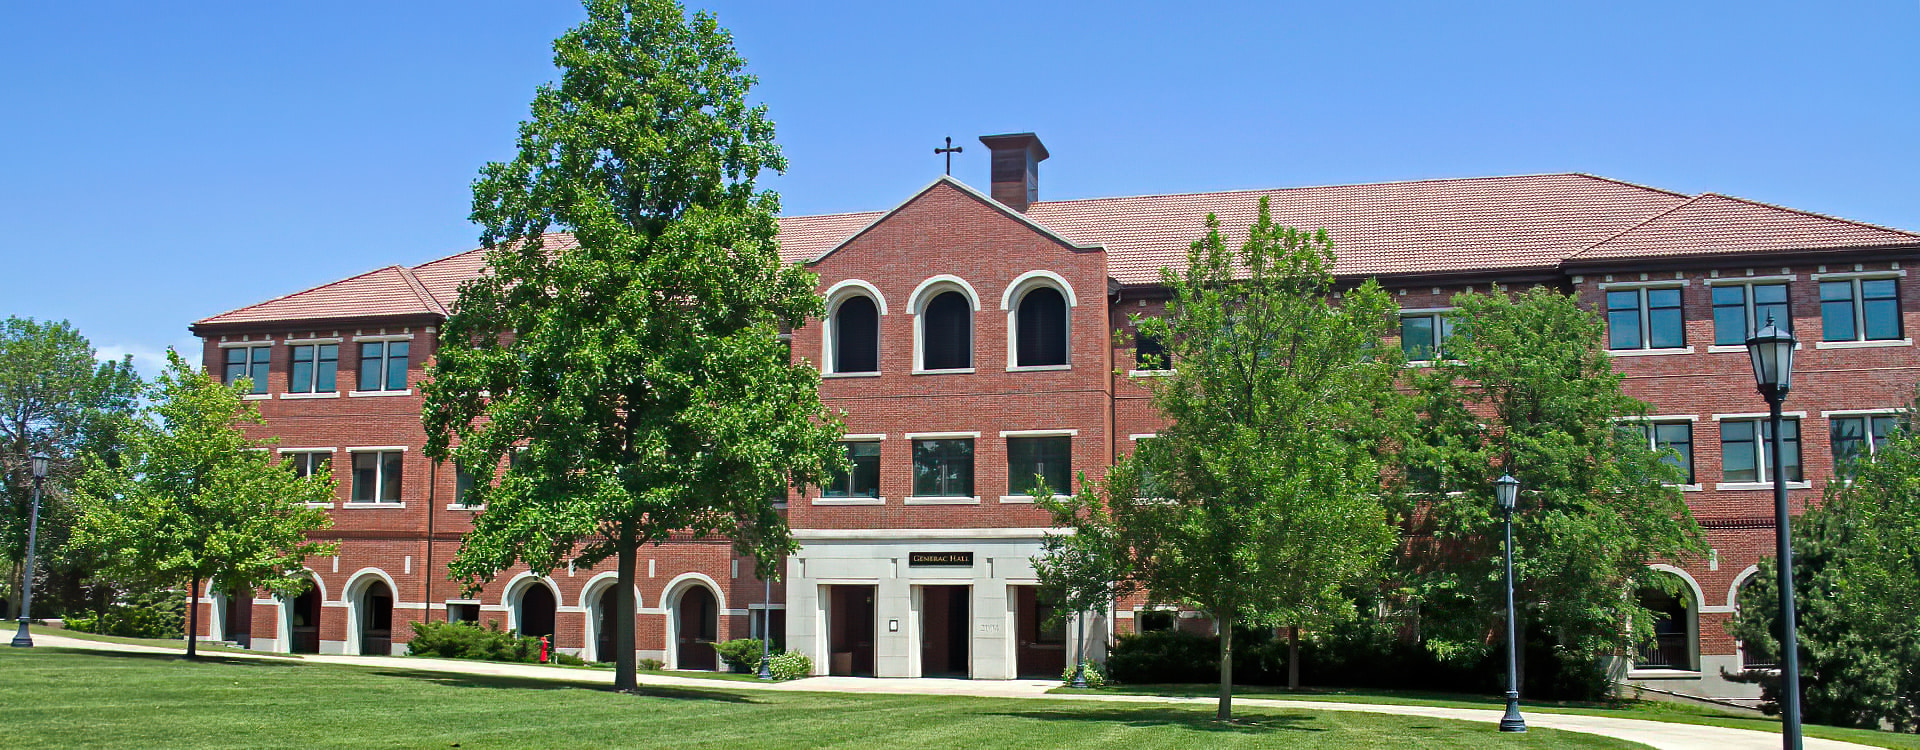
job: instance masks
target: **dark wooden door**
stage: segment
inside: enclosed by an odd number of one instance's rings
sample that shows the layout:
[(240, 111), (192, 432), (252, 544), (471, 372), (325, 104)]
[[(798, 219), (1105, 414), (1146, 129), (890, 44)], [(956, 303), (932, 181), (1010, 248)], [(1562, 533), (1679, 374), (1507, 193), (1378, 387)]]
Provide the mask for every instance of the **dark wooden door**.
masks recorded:
[(251, 591), (236, 589), (226, 593), (227, 602), (223, 632), (225, 639), (242, 647), (249, 647), (253, 604)]
[(718, 664), (717, 655), (713, 648), (717, 633), (717, 603), (711, 592), (700, 586), (693, 586), (680, 596), (677, 615), (678, 669), (715, 670)]
[(360, 653), (364, 655), (391, 656), (392, 592), (384, 582), (375, 582), (369, 586), (362, 598)]
[(617, 638), (616, 617), (618, 602), (618, 587), (610, 587), (598, 597), (596, 652), (595, 657), (598, 661), (611, 663), (616, 661)]
[(290, 651), (294, 653), (319, 653), (319, 627), (321, 607), (320, 595), (317, 588), (311, 587), (294, 600), (289, 611)]
[(875, 676), (875, 586), (832, 586), (830, 633), (830, 673), (840, 675)]

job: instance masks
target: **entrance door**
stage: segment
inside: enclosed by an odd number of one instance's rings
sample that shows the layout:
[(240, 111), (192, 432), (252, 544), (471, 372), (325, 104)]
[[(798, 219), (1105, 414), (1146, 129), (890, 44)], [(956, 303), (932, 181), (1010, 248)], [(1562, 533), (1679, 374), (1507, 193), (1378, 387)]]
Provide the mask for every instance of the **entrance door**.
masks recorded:
[(361, 600), (360, 643), (360, 655), (391, 656), (392, 592), (383, 581), (374, 581), (366, 590)]
[(252, 592), (236, 589), (226, 593), (226, 610), (222, 629), (224, 640), (234, 643), (243, 648), (250, 647), (250, 633), (252, 617)]
[(875, 595), (877, 587), (869, 585), (837, 585), (829, 587), (829, 673), (833, 675), (863, 676), (870, 677), (875, 675)]
[(971, 587), (962, 585), (931, 585), (921, 587), (922, 604), (920, 622), (920, 641), (921, 675), (927, 677), (970, 678), (970, 615)]
[(544, 585), (537, 583), (526, 587), (520, 598), (517, 621), (518, 629), (521, 635), (531, 637), (547, 637), (551, 646), (551, 639), (555, 632), (556, 601), (551, 589)]
[(1049, 625), (1048, 620), (1053, 617), (1054, 608), (1039, 595), (1039, 588), (1035, 586), (1014, 586), (1016, 613), (1016, 675), (1021, 678), (1042, 679), (1061, 677), (1069, 660), (1066, 648), (1066, 625), (1064, 621)]
[(701, 585), (689, 586), (679, 599), (676, 626), (678, 669), (711, 670), (718, 668), (717, 655), (713, 647), (717, 634), (717, 602), (711, 592)]
[(597, 624), (595, 657), (598, 661), (611, 663), (616, 661), (617, 637), (616, 617), (618, 602), (618, 587), (607, 587), (598, 598), (596, 620)]
[(288, 612), (290, 643), (288, 647), (291, 653), (319, 653), (319, 627), (321, 607), (321, 596), (316, 586), (309, 586), (307, 591), (298, 596), (291, 604)]

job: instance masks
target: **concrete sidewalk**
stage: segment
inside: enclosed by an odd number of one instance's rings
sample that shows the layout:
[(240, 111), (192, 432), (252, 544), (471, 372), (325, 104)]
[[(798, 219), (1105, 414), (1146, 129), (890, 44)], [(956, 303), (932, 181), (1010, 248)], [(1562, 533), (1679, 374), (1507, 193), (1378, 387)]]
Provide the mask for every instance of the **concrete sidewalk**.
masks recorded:
[[(805, 692), (836, 692), (870, 694), (934, 695), (1167, 705), (1172, 704), (1212, 705), (1215, 699), (1120, 695), (1057, 695), (1046, 692), (1059, 685), (1053, 680), (975, 681), (968, 680), (817, 677), (787, 682), (727, 681), (642, 671), (637, 677), (643, 686)], [(1527, 716), (1528, 726), (1587, 733), (1641, 743), (1659, 750), (1772, 750), (1781, 746), (1780, 734), (1749, 730), (1577, 714), (1537, 713)], [(299, 661), (429, 672), (612, 684), (611, 671), (431, 658), (318, 655), (306, 654)], [(1235, 706), (1244, 707), (1360, 712), (1467, 721), (1494, 726), (1502, 716), (1502, 710), (1351, 703), (1247, 697), (1235, 697)], [(178, 654), (181, 650), (86, 640), (51, 634), (37, 628), (33, 637), (40, 646), (103, 651)], [(1804, 745), (1811, 750), (1867, 750), (1870, 746), (1808, 737)], [(277, 657), (224, 651), (208, 652), (208, 656), (268, 659)]]

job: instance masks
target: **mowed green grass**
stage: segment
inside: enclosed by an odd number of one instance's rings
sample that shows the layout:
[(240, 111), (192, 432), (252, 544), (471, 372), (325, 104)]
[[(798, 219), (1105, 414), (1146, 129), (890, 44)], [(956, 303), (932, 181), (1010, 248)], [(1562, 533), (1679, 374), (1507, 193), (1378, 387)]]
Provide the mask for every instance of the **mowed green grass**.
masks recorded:
[(1213, 723), (1210, 707), (1166, 707), (1067, 701), (773, 692), (731, 689), (651, 689), (640, 695), (622, 695), (588, 683), (477, 677), (295, 661), (212, 657), (194, 663), (172, 656), (37, 648), (31, 651), (0, 649), (0, 727), (7, 747), (167, 748), (184, 747), (306, 748), (342, 747), (469, 748), (597, 748), (601, 747), (746, 748), (1006, 748), (1010, 747), (1215, 748), (1629, 748), (1642, 746), (1600, 737), (1538, 729), (1523, 735), (1499, 735), (1491, 725), (1348, 712), (1251, 708), (1241, 712), (1242, 724)]

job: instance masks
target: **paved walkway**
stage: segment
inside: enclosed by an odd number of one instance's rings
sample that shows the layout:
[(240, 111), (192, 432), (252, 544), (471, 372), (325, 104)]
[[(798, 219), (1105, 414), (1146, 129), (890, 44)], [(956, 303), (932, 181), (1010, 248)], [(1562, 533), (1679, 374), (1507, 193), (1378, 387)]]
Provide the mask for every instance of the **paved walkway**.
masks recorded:
[[(1059, 684), (1051, 680), (972, 681), (968, 680), (819, 677), (787, 682), (729, 681), (644, 672), (637, 676), (642, 685), (718, 689), (879, 694), (943, 695), (1152, 704), (1213, 704), (1216, 699), (1121, 695), (1057, 695), (1046, 692)], [(1771, 750), (1782, 746), (1779, 733), (1588, 715), (1535, 713), (1527, 716), (1528, 726), (1595, 734), (1641, 743), (1660, 750)], [(388, 667), (415, 671), (606, 683), (612, 683), (611, 671), (563, 668), (550, 666), (411, 657), (302, 655), (303, 662)], [(1476, 709), (1261, 698), (1235, 696), (1235, 707), (1251, 707), (1376, 713), (1497, 724), (1503, 712), (1496, 709)], [(86, 640), (50, 634), (43, 630), (33, 633), (36, 645), (89, 650), (152, 653), (177, 653), (181, 650)], [(1808, 737), (1804, 745), (1811, 750), (1867, 750), (1870, 746)], [(210, 656), (269, 659), (274, 657), (244, 652), (207, 652)]]

